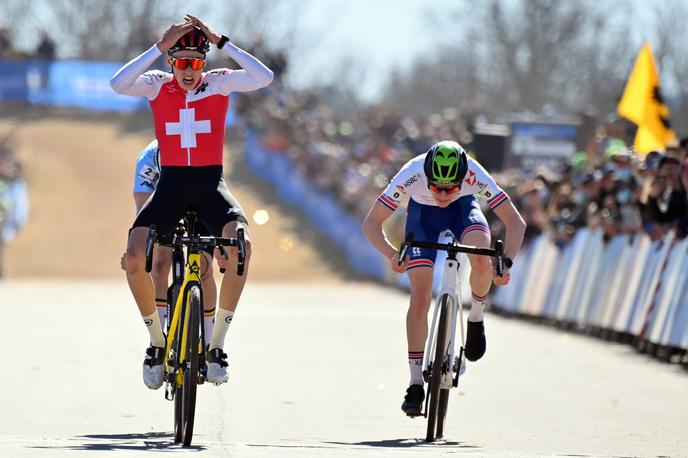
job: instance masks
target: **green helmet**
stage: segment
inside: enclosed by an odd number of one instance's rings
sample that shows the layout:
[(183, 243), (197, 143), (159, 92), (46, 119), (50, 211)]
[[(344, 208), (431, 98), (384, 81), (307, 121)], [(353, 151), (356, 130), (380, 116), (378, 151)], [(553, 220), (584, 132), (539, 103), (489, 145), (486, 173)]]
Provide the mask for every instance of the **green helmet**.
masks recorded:
[(427, 152), (424, 163), (424, 171), (429, 183), (447, 186), (459, 185), (466, 176), (468, 169), (468, 161), (466, 152), (457, 142), (451, 141), (441, 141), (432, 146)]

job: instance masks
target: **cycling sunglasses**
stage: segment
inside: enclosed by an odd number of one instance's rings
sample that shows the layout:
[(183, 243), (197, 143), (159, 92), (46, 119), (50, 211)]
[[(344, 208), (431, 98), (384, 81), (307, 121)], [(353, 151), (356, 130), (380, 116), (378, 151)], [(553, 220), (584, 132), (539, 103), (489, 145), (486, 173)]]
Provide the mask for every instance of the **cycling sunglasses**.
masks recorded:
[(460, 185), (448, 186), (449, 187), (438, 186), (434, 184), (428, 184), (428, 188), (432, 191), (436, 193), (441, 193), (443, 192), (447, 194), (452, 194), (458, 192), (460, 189)]
[(183, 70), (190, 66), (192, 70), (200, 70), (204, 68), (206, 62), (205, 59), (193, 58), (177, 58), (171, 57), (171, 64), (178, 69)]

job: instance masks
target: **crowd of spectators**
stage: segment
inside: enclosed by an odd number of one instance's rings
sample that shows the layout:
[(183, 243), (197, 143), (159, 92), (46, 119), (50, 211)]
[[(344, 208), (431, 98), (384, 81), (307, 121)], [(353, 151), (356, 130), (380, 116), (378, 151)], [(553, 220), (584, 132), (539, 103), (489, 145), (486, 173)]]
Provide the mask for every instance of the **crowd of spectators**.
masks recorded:
[[(411, 158), (426, 151), (430, 145), (441, 139), (456, 139), (480, 160), (481, 154), (491, 154), (486, 151), (470, 151), (472, 117), (452, 107), (426, 117), (411, 116), (380, 105), (371, 106), (352, 116), (341, 117), (313, 91), (290, 91), (278, 85), (256, 97), (241, 99), (239, 108), (250, 127), (259, 133), (263, 145), (277, 154), (286, 154), (292, 158), (304, 177), (321, 191), (332, 194), (350, 214), (361, 219), (394, 174)], [(560, 246), (569, 241), (577, 229), (583, 227), (602, 228), (607, 239), (617, 234), (645, 232), (655, 239), (663, 238), (672, 228), (683, 238), (688, 230), (688, 168), (686, 139), (664, 151), (655, 151), (643, 156), (636, 154), (618, 133), (618, 122), (600, 125), (586, 147), (554, 170), (545, 168), (528, 171), (517, 169), (490, 172), (511, 197), (528, 223), (527, 240), (546, 231)], [(499, 221), (488, 213), (491, 227), (496, 234), (501, 230)]]

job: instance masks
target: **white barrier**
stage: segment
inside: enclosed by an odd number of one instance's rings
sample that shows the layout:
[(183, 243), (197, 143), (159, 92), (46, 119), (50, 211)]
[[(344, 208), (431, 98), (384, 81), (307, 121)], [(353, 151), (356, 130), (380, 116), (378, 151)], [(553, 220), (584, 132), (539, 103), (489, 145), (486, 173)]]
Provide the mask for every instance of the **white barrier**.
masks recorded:
[(647, 328), (652, 320), (654, 312), (654, 301), (657, 291), (657, 287), (664, 269), (665, 264), (674, 236), (670, 231), (664, 243), (656, 242), (656, 259), (652, 266), (648, 266), (648, 275), (647, 282), (642, 285), (643, 289), (639, 289), (637, 299), (638, 305), (638, 309), (633, 322), (629, 330), (630, 334), (644, 339)]
[(664, 345), (668, 342), (668, 336), (676, 311), (677, 306), (680, 301), (679, 295), (682, 291), (685, 277), (681, 278), (680, 276), (685, 259), (688, 252), (688, 238), (673, 246), (668, 256), (666, 270), (662, 276), (660, 286), (655, 299), (656, 305), (655, 312), (649, 325), (647, 336), (648, 342)]
[(676, 242), (673, 233), (669, 233), (663, 242), (652, 242), (646, 234), (616, 236), (604, 244), (602, 231), (585, 228), (577, 232), (572, 241), (561, 250), (554, 245), (546, 234), (537, 237), (519, 256), (513, 270), (511, 284), (501, 288), (494, 295), (494, 303), (504, 310), (525, 315), (544, 317), (576, 325), (582, 328), (588, 327), (632, 335), (656, 345), (688, 350), (688, 238)]
[(628, 259), (624, 274), (624, 281), (622, 289), (617, 305), (619, 310), (609, 327), (614, 331), (621, 333), (627, 333), (633, 311), (634, 303), (641, 281), (642, 274), (646, 269), (648, 257), (650, 253), (651, 239), (645, 234), (636, 234), (632, 246), (629, 248), (631, 255)]
[(667, 335), (666, 342), (660, 342), (664, 345), (679, 348), (688, 349), (688, 255), (683, 261), (679, 274), (679, 283), (676, 288), (678, 297), (675, 313), (673, 317), (673, 323), (670, 324)]
[(602, 267), (602, 263), (593, 261), (601, 258), (604, 248), (603, 233), (600, 229), (592, 232), (587, 244), (584, 247), (584, 264), (577, 281), (578, 288), (575, 292), (575, 298), (578, 302), (577, 307), (573, 307), (569, 316), (569, 321), (573, 321), (580, 327), (585, 327), (588, 323), (588, 314), (592, 305), (596, 298), (594, 294), (596, 290), (596, 280), (599, 276), (599, 271)]

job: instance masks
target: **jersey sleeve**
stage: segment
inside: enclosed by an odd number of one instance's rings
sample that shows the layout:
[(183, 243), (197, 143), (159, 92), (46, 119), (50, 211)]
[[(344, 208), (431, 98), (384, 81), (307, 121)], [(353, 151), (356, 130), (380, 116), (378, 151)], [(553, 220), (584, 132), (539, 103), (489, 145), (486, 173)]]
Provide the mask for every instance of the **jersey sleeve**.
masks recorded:
[(115, 92), (122, 95), (139, 96), (144, 96), (151, 100), (156, 97), (160, 87), (157, 83), (161, 82), (166, 74), (159, 71), (145, 72), (155, 61), (162, 54), (155, 44), (143, 53), (126, 64), (114, 75), (110, 81), (110, 85)]
[(413, 187), (418, 185), (420, 178), (411, 165), (410, 161), (394, 176), (386, 188), (378, 198), (378, 202), (390, 209), (394, 211), (401, 205), (408, 203), (411, 193)]
[(230, 57), (243, 68), (239, 70), (222, 69), (219, 87), (223, 94), (227, 95), (231, 92), (242, 92), (255, 90), (266, 86), (271, 83), (274, 77), (273, 72), (258, 59), (230, 42), (229, 42), (220, 50)]
[(158, 153), (159, 153), (157, 141), (153, 140), (141, 153), (136, 164), (135, 176), (133, 192), (153, 192), (157, 187), (160, 176), (160, 169), (158, 163)]
[(510, 198), (495, 181), (493, 178), (477, 161), (471, 159), (470, 169), (475, 174), (475, 178), (477, 182), (478, 189), (475, 195), (480, 198), (485, 199), (488, 207), (492, 210), (496, 208)]

